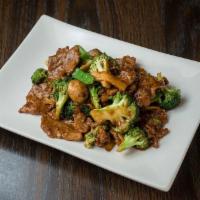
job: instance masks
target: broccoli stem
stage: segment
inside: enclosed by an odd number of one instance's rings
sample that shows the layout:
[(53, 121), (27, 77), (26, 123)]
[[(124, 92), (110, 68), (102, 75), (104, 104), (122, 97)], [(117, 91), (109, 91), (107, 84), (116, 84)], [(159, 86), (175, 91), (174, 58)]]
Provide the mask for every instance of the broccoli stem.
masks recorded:
[(92, 103), (96, 109), (99, 109), (101, 106), (99, 102), (99, 98), (98, 95), (99, 87), (97, 87), (93, 86), (89, 88), (89, 90), (91, 98)]
[(72, 75), (72, 77), (78, 80), (87, 85), (93, 84), (94, 83), (94, 79), (93, 76), (92, 76), (88, 73), (87, 73), (82, 70), (78, 68), (79, 69), (76, 69)]
[(60, 80), (55, 80), (53, 83), (53, 95), (56, 101), (56, 111), (55, 116), (56, 114), (56, 119), (59, 119), (63, 109), (64, 105), (66, 102), (68, 98), (68, 94), (67, 90), (68, 86), (68, 81), (64, 79), (58, 79)]
[(134, 146), (136, 143), (138, 138), (134, 137), (135, 138), (131, 137), (127, 137), (129, 138), (125, 139), (125, 141), (121, 143), (117, 150), (120, 152), (125, 150), (126, 149), (127, 149)]
[(68, 98), (68, 95), (67, 94), (63, 95), (64, 94), (59, 94), (58, 101), (56, 103), (56, 119), (59, 119), (60, 117), (60, 116), (62, 109)]
[(84, 61), (90, 60), (91, 58), (90, 54), (86, 51), (83, 47), (79, 46), (79, 51), (81, 60)]

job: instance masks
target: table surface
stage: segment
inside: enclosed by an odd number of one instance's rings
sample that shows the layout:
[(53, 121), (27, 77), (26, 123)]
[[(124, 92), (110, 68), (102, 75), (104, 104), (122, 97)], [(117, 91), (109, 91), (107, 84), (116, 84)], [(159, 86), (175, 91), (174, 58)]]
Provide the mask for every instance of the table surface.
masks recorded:
[[(43, 0), (0, 0), (0, 65), (1, 67), (19, 45), (41, 15), (46, 14), (74, 25), (145, 47), (175, 55), (195, 60), (200, 62), (200, 0), (195, 0), (99, 0), (94, 1), (86, 0), (72, 0), (68, 1), (60, 0), (55, 1), (51, 0), (47, 1)], [(33, 199), (37, 200), (42, 199), (54, 200), (59, 199), (96, 199), (112, 199), (116, 200), (129, 199), (162, 199), (169, 200), (178, 199), (185, 200), (200, 199), (200, 138), (197, 133), (187, 154), (172, 188), (167, 194), (119, 176), (71, 156), (16, 135), (3, 129), (0, 129), (0, 200), (26, 200)]]

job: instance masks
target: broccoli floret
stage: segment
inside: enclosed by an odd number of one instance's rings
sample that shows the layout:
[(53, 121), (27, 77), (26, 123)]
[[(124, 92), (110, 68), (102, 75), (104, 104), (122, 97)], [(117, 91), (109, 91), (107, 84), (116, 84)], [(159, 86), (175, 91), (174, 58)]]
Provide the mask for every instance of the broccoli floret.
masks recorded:
[(87, 116), (91, 115), (90, 114), (90, 107), (88, 105), (82, 104), (80, 107), (81, 112), (82, 112)]
[(102, 86), (106, 88), (109, 88), (111, 83), (111, 85), (113, 85), (121, 90), (125, 90), (126, 86), (125, 83), (124, 83), (112, 74), (110, 73), (113, 72), (112, 65), (111, 66), (109, 62), (113, 59), (112, 58), (108, 56), (104, 53), (100, 55), (95, 57), (92, 62), (89, 70), (92, 75), (93, 76), (94, 76), (96, 80), (100, 81)]
[(68, 120), (72, 119), (73, 114), (76, 107), (76, 105), (72, 102), (66, 102), (63, 109), (62, 114), (62, 118), (64, 118)]
[(84, 144), (86, 148), (91, 148), (95, 145), (96, 139), (96, 135), (97, 137), (99, 127), (94, 128), (96, 129), (91, 129), (91, 131), (86, 134), (85, 133), (84, 140), (85, 138)]
[(104, 53), (94, 58), (90, 66), (90, 73), (95, 72), (109, 71), (108, 60), (109, 62), (109, 57)]
[(157, 92), (156, 96), (153, 100), (153, 102), (157, 102), (160, 106), (161, 107), (167, 110), (169, 110), (175, 108), (181, 101), (181, 94), (180, 90), (174, 87), (166, 87)]
[(122, 151), (131, 147), (135, 147), (141, 149), (145, 149), (149, 147), (150, 145), (149, 139), (148, 138), (144, 132), (143, 130), (138, 127), (136, 127), (131, 129), (125, 134), (124, 139), (124, 141), (119, 145), (118, 150), (119, 151), (121, 152)]
[(38, 70), (37, 68), (31, 77), (32, 83), (35, 84), (39, 84), (43, 82), (47, 79), (48, 75), (48, 74), (47, 70), (46, 70), (42, 68), (38, 68)]
[(99, 98), (98, 94), (100, 87), (96, 86), (93, 86), (89, 88), (90, 95), (91, 101), (95, 108), (98, 109), (101, 107), (100, 103), (99, 102)]
[(80, 58), (82, 61), (86, 61), (91, 60), (91, 56), (90, 55), (84, 48), (79, 45), (79, 48)]
[(138, 110), (139, 112), (137, 105), (131, 99), (127, 94), (122, 94), (118, 92), (114, 97), (113, 99), (113, 103), (112, 104), (102, 108), (98, 109), (93, 109), (90, 113), (90, 114), (95, 121), (99, 124), (101, 124), (106, 121), (108, 120), (109, 121), (115, 126), (114, 130), (120, 133), (123, 133), (127, 131), (133, 123), (137, 120), (138, 116)]
[(56, 119), (59, 119), (64, 106), (68, 98), (68, 94), (67, 90), (68, 86), (68, 80), (64, 79), (58, 79), (60, 80), (55, 80), (53, 83), (53, 95), (56, 101)]

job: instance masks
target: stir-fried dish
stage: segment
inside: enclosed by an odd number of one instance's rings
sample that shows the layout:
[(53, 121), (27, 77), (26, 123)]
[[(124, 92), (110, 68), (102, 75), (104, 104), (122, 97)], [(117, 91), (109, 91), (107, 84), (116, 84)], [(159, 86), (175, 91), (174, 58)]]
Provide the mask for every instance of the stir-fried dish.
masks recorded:
[(50, 137), (63, 139), (73, 141), (84, 141), (85, 147), (90, 148), (97, 146), (102, 147), (109, 151), (116, 145), (119, 152), (132, 147), (143, 150), (151, 146), (155, 147), (159, 147), (159, 139), (166, 135), (169, 131), (165, 126), (168, 120), (167, 111), (174, 108), (180, 103), (181, 99), (180, 90), (170, 86), (168, 80), (160, 73), (154, 76), (147, 72), (145, 69), (138, 66), (134, 57), (126, 56), (119, 58), (113, 58), (97, 49), (93, 49), (88, 52), (80, 46), (77, 45), (71, 48), (67, 47), (58, 49), (55, 55), (49, 57), (47, 62), (48, 70), (41, 68), (37, 69), (33, 74), (31, 78), (33, 85), (26, 98), (26, 104), (18, 111), (21, 113), (28, 113), (34, 115), (41, 115), (41, 127), (46, 134)]

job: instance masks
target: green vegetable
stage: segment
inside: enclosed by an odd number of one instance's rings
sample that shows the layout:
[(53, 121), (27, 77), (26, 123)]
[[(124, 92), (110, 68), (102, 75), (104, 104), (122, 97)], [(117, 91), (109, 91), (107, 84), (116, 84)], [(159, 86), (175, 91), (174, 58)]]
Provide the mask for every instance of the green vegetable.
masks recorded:
[(141, 149), (145, 149), (149, 147), (150, 145), (149, 139), (148, 138), (144, 132), (143, 130), (138, 127), (137, 127), (130, 129), (125, 135), (124, 137), (124, 141), (119, 145), (118, 150), (119, 151), (121, 152), (122, 151), (131, 147), (135, 147)]
[(55, 80), (53, 83), (53, 95), (56, 101), (56, 119), (59, 119), (64, 106), (68, 98), (67, 87), (68, 89), (68, 80), (64, 79), (58, 79), (60, 80)]
[(48, 75), (48, 74), (47, 70), (46, 70), (42, 68), (38, 68), (38, 70), (37, 68), (31, 77), (32, 83), (35, 84), (39, 84), (43, 82), (47, 79)]
[(87, 73), (82, 70), (78, 68), (73, 72), (72, 76), (73, 78), (78, 80), (87, 85), (93, 84), (94, 83), (94, 79), (93, 76), (92, 76), (88, 73)]
[(97, 87), (93, 86), (89, 88), (90, 95), (91, 101), (96, 109), (99, 109), (101, 106), (99, 102), (99, 98), (98, 94), (100, 87)]
[(174, 87), (166, 87), (157, 92), (156, 96), (153, 100), (153, 102), (157, 102), (160, 106), (161, 107), (167, 110), (169, 110), (175, 108), (181, 101), (181, 94), (180, 90)]
[(96, 129), (91, 129), (91, 131), (86, 134), (85, 133), (84, 140), (85, 138), (84, 143), (84, 144), (86, 148), (91, 148), (95, 145), (96, 139), (96, 135), (97, 137), (99, 127), (94, 128)]
[(104, 71), (108, 72), (109, 70), (109, 64), (108, 66), (109, 57), (104, 53), (94, 58), (90, 66), (90, 73), (95, 72), (100, 72)]
[(165, 78), (163, 77), (161, 72), (160, 72), (158, 73), (157, 74), (157, 80), (159, 81), (161, 81)]
[(79, 46), (80, 59), (83, 61), (86, 61), (91, 59), (91, 56), (90, 55), (83, 47)]
[(82, 104), (80, 107), (81, 112), (82, 112), (87, 116), (91, 115), (90, 114), (90, 107), (88, 105)]
[(112, 104), (105, 107), (99, 109), (95, 109), (90, 112), (90, 114), (95, 121), (99, 124), (101, 124), (108, 120), (109, 121), (115, 126), (114, 130), (120, 133), (123, 133), (127, 131), (133, 123), (137, 120), (138, 116), (138, 110), (139, 112), (137, 105), (131, 99), (127, 94), (122, 94), (118, 92), (113, 99), (113, 103)]
[(66, 102), (63, 109), (62, 113), (62, 117), (68, 120), (72, 119), (73, 113), (74, 115), (74, 109), (75, 111), (76, 105), (72, 102)]

